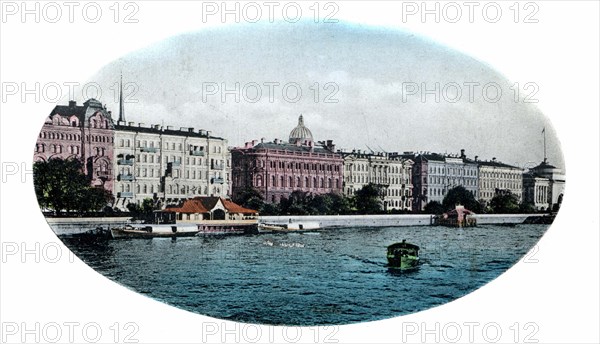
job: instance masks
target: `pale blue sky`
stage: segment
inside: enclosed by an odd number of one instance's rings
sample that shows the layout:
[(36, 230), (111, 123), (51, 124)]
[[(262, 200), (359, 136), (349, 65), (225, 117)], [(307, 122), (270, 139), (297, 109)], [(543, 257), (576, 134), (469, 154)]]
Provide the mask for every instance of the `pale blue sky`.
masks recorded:
[[(428, 151), (458, 153), (463, 147), (471, 158), (476, 154), (482, 159), (497, 158), (506, 163), (520, 165), (538, 163), (543, 159), (542, 130), (546, 126), (549, 162), (562, 167), (563, 161), (555, 134), (547, 120), (533, 104), (523, 103), (522, 95), (520, 101), (515, 102), (513, 84), (486, 64), (408, 32), (367, 26), (343, 24), (275, 23), (237, 25), (209, 29), (174, 37), (124, 57), (100, 70), (94, 80), (107, 89), (118, 80), (121, 68), (125, 82), (135, 82), (140, 88), (133, 97), (140, 102), (126, 104), (127, 121), (211, 129), (213, 134), (227, 138), (230, 145), (236, 146), (253, 139), (286, 139), (301, 113), (316, 140), (333, 139), (339, 148), (396, 151)], [(234, 88), (236, 82), (242, 86), (258, 84), (263, 92), (259, 102), (253, 103), (241, 97), (238, 103), (231, 94), (222, 102), (221, 91), (214, 95), (206, 94), (214, 84)], [(440, 84), (440, 101), (436, 102), (433, 94), (427, 95), (425, 103), (421, 101), (421, 90), (403, 100), (402, 91), (405, 83), (415, 83), (421, 88), (424, 82), (429, 90)], [(483, 84), (494, 83), (503, 89), (499, 102), (486, 101), (482, 96)], [(303, 90), (299, 102), (288, 101), (282, 95), (283, 85), (295, 82)], [(459, 85), (462, 93), (461, 100), (455, 102), (445, 101), (443, 91), (445, 85), (448, 97), (455, 97), (453, 85)], [(333, 97), (338, 103), (326, 103), (323, 98), (335, 89), (322, 87), (327, 83), (334, 83), (338, 89)], [(118, 116), (118, 105), (109, 96), (101, 100)], [(276, 83), (273, 103), (268, 98), (269, 86), (264, 83)], [(475, 83), (473, 102), (468, 99), (469, 86), (464, 83)], [(319, 83), (320, 93), (315, 103), (314, 83)], [(256, 88), (248, 86), (248, 98), (254, 98)], [(488, 96), (495, 97), (495, 89), (490, 87)], [(289, 99), (295, 95), (294, 88), (289, 88)]]

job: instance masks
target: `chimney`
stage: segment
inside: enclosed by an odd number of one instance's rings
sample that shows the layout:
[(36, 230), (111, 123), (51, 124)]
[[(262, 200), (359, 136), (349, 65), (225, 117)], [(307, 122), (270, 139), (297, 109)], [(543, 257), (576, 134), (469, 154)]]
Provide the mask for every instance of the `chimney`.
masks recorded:
[(474, 158), (475, 161), (478, 161), (478, 157), (477, 154)]
[(167, 126), (167, 130), (173, 130), (173, 126)]
[(462, 158), (466, 158), (465, 151), (465, 149), (461, 149), (460, 152), (461, 152), (460, 157)]
[(333, 144), (333, 140), (327, 140), (326, 143), (326, 147), (329, 151), (334, 152), (335, 150), (335, 145)]
[(258, 142), (256, 141), (258, 140), (252, 140), (251, 142), (253, 148), (256, 144)]
[(274, 140), (275, 145), (276, 144), (280, 143), (279, 142), (279, 141), (276, 137)]
[(70, 108), (74, 108), (76, 105), (76, 101), (72, 100), (70, 101), (69, 102), (69, 106)]
[(494, 162), (496, 162), (496, 157), (493, 157), (492, 160)]
[(133, 122), (128, 122), (129, 127), (130, 126), (134, 126), (135, 123)]
[(143, 127), (146, 125), (143, 123), (138, 123), (138, 127)]

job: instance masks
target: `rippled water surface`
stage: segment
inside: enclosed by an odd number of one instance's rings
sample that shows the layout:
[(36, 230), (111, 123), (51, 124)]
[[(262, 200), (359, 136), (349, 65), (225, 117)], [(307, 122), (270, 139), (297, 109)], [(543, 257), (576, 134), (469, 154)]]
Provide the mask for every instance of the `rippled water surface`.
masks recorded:
[[(174, 239), (164, 238), (96, 241), (92, 242), (76, 239), (63, 239), (68, 247), (86, 263), (105, 276), (134, 290), (180, 308), (206, 315), (243, 322), (299, 325), (342, 324), (382, 319), (422, 310), (448, 302), (469, 293), (500, 275), (519, 260), (539, 239), (548, 227), (544, 225), (522, 225), (507, 227), (489, 225), (466, 229), (434, 227), (338, 228), (312, 233), (270, 234), (181, 238)], [(386, 246), (403, 239), (420, 246), (421, 265), (412, 272), (400, 272), (387, 269)]]

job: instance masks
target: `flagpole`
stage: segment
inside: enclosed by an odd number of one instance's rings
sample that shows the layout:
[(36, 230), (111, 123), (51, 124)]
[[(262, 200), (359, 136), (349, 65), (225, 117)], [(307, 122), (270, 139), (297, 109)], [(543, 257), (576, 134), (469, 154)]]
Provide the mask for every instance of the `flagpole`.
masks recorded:
[(543, 131), (542, 131), (544, 139), (544, 162), (545, 164), (547, 160), (546, 151), (546, 142), (545, 127), (544, 127)]

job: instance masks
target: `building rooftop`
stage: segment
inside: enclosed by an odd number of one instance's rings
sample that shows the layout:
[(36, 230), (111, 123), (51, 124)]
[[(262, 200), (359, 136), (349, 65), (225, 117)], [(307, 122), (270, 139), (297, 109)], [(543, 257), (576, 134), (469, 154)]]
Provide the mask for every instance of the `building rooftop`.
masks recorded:
[(131, 121), (129, 125), (119, 124), (115, 125), (115, 130), (122, 131), (127, 131), (145, 133), (150, 133), (167, 135), (180, 136), (194, 137), (207, 138), (213, 139), (224, 140), (223, 138), (214, 136), (210, 136), (207, 131), (203, 130), (194, 131), (194, 128), (182, 128), (178, 130), (170, 127), (171, 126), (164, 127), (160, 125), (155, 125), (145, 126), (142, 124), (134, 125)]

